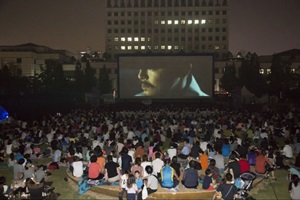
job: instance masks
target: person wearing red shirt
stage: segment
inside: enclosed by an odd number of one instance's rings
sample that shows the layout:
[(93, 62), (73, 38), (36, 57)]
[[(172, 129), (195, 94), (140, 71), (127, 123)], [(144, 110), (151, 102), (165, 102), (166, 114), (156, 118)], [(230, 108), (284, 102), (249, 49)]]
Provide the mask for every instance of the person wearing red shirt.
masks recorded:
[(264, 150), (262, 150), (256, 158), (255, 171), (256, 173), (264, 175), (266, 178), (269, 172), (271, 172), (272, 178), (274, 180), (276, 180), (274, 173), (274, 167), (268, 158), (265, 156), (266, 154)]
[(250, 165), (248, 161), (247, 162), (246, 158), (241, 157), (238, 162), (239, 162), (240, 168), (240, 172), (241, 174), (245, 172), (250, 171)]

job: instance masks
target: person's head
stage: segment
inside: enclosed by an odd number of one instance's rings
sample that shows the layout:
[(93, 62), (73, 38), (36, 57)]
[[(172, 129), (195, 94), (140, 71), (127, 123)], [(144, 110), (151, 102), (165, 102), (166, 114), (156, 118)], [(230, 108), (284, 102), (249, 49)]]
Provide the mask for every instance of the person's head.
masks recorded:
[(93, 163), (97, 161), (97, 156), (96, 155), (92, 155), (90, 158), (90, 162)]
[(148, 174), (152, 174), (153, 170), (152, 166), (148, 165), (148, 167), (147, 165), (145, 169)]
[(205, 175), (208, 176), (212, 176), (212, 170), (209, 168), (208, 167), (205, 171)]
[(139, 157), (138, 156), (135, 160), (135, 164), (139, 166), (141, 165), (141, 158)]
[(215, 166), (216, 164), (216, 163), (215, 159), (211, 159), (209, 165), (210, 166)]
[(140, 173), (137, 169), (134, 173), (134, 177), (137, 179), (140, 178)]
[(232, 176), (230, 173), (226, 173), (225, 176), (225, 180), (229, 182), (231, 182), (233, 177)]
[(144, 162), (148, 161), (148, 155), (146, 154), (145, 153), (142, 157), (142, 161)]
[(177, 163), (177, 156), (173, 156), (172, 161), (172, 163)]
[(135, 176), (133, 174), (129, 174), (128, 176), (127, 183), (127, 188), (131, 188), (134, 183), (135, 183)]
[(165, 165), (169, 165), (170, 163), (170, 158), (168, 158), (164, 160)]
[(194, 168), (195, 170), (195, 166), (196, 164), (194, 160), (190, 160), (189, 164), (190, 168)]
[(155, 158), (160, 158), (161, 154), (158, 152), (155, 153)]
[(174, 69), (169, 67), (160, 68), (157, 66), (153, 65), (146, 68), (140, 69), (138, 75), (138, 79), (139, 79), (141, 83), (141, 87), (143, 91), (146, 96), (154, 96), (162, 94), (164, 95), (175, 89), (179, 87), (183, 81), (184, 76), (186, 76), (191, 69), (191, 66), (183, 66), (179, 68)]

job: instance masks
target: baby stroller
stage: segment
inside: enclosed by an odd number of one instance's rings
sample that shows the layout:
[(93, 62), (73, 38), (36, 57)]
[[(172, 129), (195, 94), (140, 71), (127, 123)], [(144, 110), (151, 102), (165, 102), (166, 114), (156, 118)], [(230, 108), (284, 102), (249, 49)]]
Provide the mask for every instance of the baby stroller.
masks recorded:
[(239, 178), (238, 191), (239, 198), (237, 198), (241, 200), (245, 200), (254, 199), (249, 197), (247, 191), (250, 191), (252, 189), (252, 185), (257, 176), (255, 173), (249, 171), (241, 174)]

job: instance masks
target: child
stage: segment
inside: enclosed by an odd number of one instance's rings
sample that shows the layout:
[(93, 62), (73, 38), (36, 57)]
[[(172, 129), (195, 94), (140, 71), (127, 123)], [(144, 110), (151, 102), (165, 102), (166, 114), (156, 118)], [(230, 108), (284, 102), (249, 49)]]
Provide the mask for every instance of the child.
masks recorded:
[(135, 178), (133, 174), (129, 174), (128, 177), (126, 186), (127, 196), (127, 200), (136, 200), (136, 194), (142, 190), (138, 190), (137, 185), (135, 182)]
[(122, 200), (123, 199), (123, 195), (125, 191), (126, 193), (126, 188), (129, 172), (130, 174), (130, 170), (128, 168), (123, 175), (122, 174), (121, 179), (119, 183), (119, 192), (120, 190), (119, 195), (119, 200)]
[(203, 181), (202, 188), (206, 190), (214, 190), (216, 187), (215, 183), (212, 178), (212, 172), (210, 168), (207, 168), (205, 171), (205, 176)]
[(139, 191), (137, 195), (138, 199), (137, 197), (138, 200), (142, 199), (142, 193), (141, 191), (143, 187), (143, 180), (139, 171), (137, 169), (134, 173), (135, 178), (135, 182), (137, 186), (138, 190), (140, 190), (140, 193)]

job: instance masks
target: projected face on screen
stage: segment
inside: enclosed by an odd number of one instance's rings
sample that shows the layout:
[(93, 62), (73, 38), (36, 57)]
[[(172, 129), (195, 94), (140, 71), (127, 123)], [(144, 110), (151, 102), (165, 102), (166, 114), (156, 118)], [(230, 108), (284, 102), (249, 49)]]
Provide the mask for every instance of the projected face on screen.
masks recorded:
[(119, 57), (118, 63), (119, 71), (119, 98), (139, 98), (168, 99), (193, 98), (206, 97), (211, 96), (213, 79), (212, 72), (212, 56), (138, 56), (140, 55), (132, 56), (128, 56), (124, 55)]
[(181, 96), (208, 96), (203, 92), (202, 92), (192, 73), (192, 64), (185, 66), (179, 66), (175, 68), (167, 68), (169, 67), (161, 68), (157, 67), (143, 68), (139, 69), (138, 78), (140, 81), (142, 92), (135, 95), (136, 96), (160, 96), (164, 97), (164, 96), (168, 97)]

